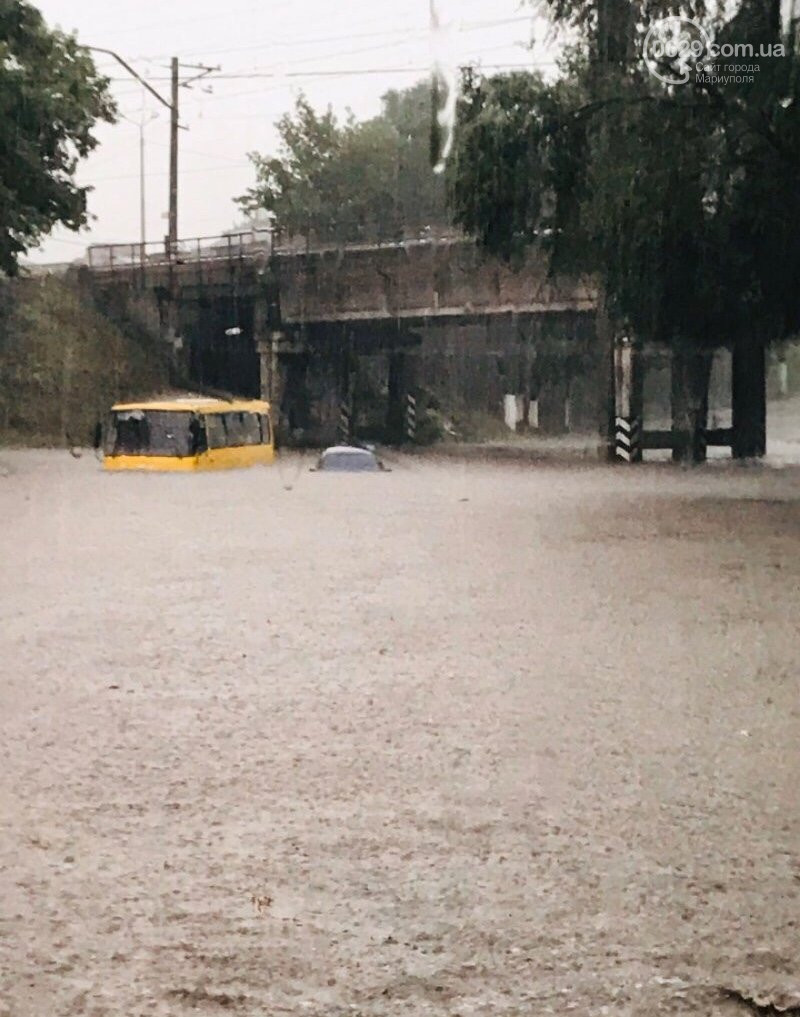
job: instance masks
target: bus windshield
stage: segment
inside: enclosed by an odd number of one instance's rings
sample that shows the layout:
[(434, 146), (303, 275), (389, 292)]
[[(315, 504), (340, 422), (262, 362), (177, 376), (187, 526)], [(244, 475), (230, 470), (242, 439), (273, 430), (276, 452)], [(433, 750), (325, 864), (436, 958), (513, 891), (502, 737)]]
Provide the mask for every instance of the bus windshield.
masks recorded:
[(113, 414), (106, 443), (106, 454), (113, 455), (189, 456), (195, 454), (195, 439), (191, 425), (194, 414), (187, 412), (136, 409), (128, 411), (118, 411)]

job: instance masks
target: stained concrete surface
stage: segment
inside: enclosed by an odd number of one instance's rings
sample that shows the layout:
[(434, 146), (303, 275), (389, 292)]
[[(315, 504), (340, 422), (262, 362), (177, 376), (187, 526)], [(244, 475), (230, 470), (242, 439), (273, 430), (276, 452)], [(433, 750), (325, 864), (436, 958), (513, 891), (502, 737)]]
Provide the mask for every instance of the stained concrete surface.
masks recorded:
[(792, 987), (800, 958), (798, 613), (800, 475), (795, 471), (713, 465), (697, 470), (399, 460), (386, 475), (315, 475), (298, 456), (271, 468), (209, 475), (105, 475), (90, 454), (0, 452), (1, 639), (0, 676), (0, 1012), (7, 1017), (215, 1014), (377, 1015), (701, 1014), (741, 1012), (717, 986)]

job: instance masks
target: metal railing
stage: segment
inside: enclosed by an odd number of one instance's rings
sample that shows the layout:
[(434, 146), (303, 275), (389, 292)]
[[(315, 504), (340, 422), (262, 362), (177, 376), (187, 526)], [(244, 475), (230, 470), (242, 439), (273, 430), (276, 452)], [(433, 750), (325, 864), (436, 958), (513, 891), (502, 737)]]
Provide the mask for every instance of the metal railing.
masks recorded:
[(209, 236), (179, 239), (174, 245), (164, 241), (140, 243), (95, 244), (87, 247), (87, 264), (93, 272), (142, 272), (152, 267), (241, 261), (259, 256), (269, 256), (273, 253), (296, 254), (328, 250), (402, 246), (458, 241), (465, 239), (463, 233), (449, 225), (407, 226), (390, 229), (371, 222), (345, 223), (290, 232), (265, 228)]
[(157, 266), (216, 261), (233, 261), (270, 253), (272, 249), (272, 231), (253, 230), (210, 236), (179, 239), (174, 245), (165, 240), (160, 242), (90, 245), (87, 250), (87, 262), (92, 271), (107, 271), (141, 269)]

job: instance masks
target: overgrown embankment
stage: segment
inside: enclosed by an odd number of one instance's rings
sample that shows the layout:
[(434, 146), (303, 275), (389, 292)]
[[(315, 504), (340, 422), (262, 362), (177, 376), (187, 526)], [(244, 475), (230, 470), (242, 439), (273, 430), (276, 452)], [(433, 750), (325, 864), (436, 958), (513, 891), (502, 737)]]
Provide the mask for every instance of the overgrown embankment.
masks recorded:
[(45, 445), (88, 444), (96, 421), (119, 399), (145, 397), (165, 387), (168, 382), (168, 367), (156, 344), (138, 331), (127, 335), (100, 313), (70, 281), (48, 277), (0, 281), (0, 442), (7, 444)]

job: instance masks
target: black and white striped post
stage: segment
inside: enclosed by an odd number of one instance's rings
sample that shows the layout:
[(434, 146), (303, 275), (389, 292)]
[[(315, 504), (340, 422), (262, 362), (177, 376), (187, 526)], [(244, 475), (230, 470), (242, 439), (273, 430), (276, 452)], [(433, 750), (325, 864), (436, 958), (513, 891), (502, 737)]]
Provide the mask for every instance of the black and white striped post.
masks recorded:
[(703, 426), (699, 426), (696, 432), (696, 443), (697, 447), (696, 456), (696, 461), (702, 463), (706, 462), (707, 458), (708, 441), (707, 428)]
[(340, 404), (340, 408), (338, 434), (340, 443), (345, 445), (350, 444), (352, 437), (352, 408), (350, 404), (347, 400), (343, 400)]
[(416, 439), (417, 418), (416, 397), (411, 393), (407, 393), (406, 397), (405, 416), (405, 431), (407, 439), (412, 442)]
[(625, 417), (617, 416), (615, 422), (615, 450), (617, 458), (626, 462), (633, 462), (640, 461), (642, 456), (641, 437), (641, 427), (638, 419), (634, 417)]
[(615, 404), (616, 408), (615, 423), (615, 458), (626, 463), (634, 463), (642, 460), (642, 423), (640, 418), (634, 411), (634, 366), (635, 346), (629, 338), (623, 336), (615, 345)]

